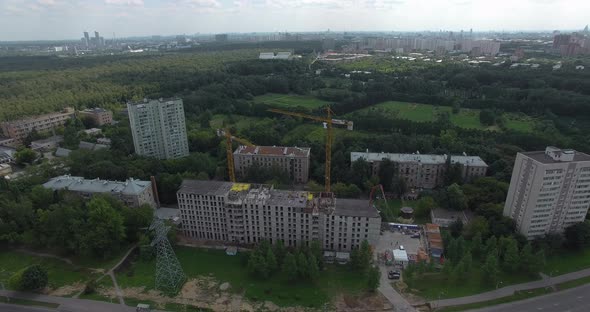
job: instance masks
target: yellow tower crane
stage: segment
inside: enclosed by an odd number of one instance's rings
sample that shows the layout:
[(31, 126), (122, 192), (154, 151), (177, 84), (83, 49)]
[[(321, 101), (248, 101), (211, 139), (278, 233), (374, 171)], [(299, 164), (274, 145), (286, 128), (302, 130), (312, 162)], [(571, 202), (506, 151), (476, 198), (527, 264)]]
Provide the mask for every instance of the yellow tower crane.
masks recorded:
[(333, 113), (329, 106), (326, 107), (327, 117), (321, 117), (304, 114), (295, 112), (286, 111), (278, 109), (268, 109), (268, 111), (291, 116), (304, 118), (322, 122), (325, 123), (327, 130), (326, 144), (325, 151), (326, 149), (325, 158), (325, 191), (330, 193), (331, 187), (331, 150), (333, 134), (332, 131), (332, 126), (334, 122), (332, 118)]
[(235, 169), (234, 164), (233, 153), (232, 142), (235, 141), (243, 145), (248, 146), (254, 146), (254, 144), (244, 139), (239, 138), (232, 136), (228, 127), (224, 130), (218, 130), (218, 135), (223, 135), (226, 139), (226, 144), (227, 162), (229, 177), (231, 182), (236, 182)]

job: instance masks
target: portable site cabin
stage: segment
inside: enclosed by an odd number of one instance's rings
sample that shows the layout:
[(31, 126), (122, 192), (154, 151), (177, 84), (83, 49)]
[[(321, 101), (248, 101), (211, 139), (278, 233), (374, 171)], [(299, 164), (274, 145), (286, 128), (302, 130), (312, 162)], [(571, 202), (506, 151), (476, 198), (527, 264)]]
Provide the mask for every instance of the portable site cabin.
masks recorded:
[(393, 259), (394, 265), (398, 265), (404, 268), (408, 265), (409, 261), (408, 255), (406, 251), (404, 250), (398, 249), (394, 249), (393, 252)]

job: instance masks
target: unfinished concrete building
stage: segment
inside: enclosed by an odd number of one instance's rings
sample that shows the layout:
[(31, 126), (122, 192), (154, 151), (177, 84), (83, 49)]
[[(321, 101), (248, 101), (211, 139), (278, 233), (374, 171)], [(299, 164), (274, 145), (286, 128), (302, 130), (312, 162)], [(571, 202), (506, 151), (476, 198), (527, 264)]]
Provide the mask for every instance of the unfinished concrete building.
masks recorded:
[(245, 176), (249, 167), (256, 163), (260, 166), (266, 168), (271, 168), (274, 166), (289, 174), (290, 179), (296, 183), (307, 183), (309, 178), (310, 154), (310, 148), (270, 146), (239, 146), (233, 154), (235, 170), (240, 176)]
[(272, 186), (214, 181), (184, 180), (177, 194), (178, 202), (183, 223), (182, 230), (187, 237), (198, 240), (217, 241), (225, 243), (241, 245), (254, 244), (263, 240), (268, 240), (273, 244), (280, 240), (288, 247), (297, 247), (315, 240), (320, 241), (325, 250), (348, 251), (357, 248), (365, 239), (373, 246), (379, 238), (381, 219), (377, 210), (369, 205), (369, 200), (336, 199), (332, 193), (276, 190)]

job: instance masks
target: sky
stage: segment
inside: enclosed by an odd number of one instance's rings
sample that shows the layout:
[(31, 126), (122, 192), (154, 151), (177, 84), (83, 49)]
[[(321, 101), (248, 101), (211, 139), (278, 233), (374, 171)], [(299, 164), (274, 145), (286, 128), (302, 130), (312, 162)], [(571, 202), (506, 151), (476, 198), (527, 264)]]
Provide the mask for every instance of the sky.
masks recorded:
[(135, 36), (238, 32), (261, 32), (345, 31), (391, 31), (454, 30), (495, 31), (573, 29), (580, 30), (590, 22), (590, 0), (585, 0), (0, 0), (0, 41), (19, 40), (56, 40), (81, 38), (83, 31), (99, 31), (106, 40), (112, 38), (114, 32), (117, 38)]

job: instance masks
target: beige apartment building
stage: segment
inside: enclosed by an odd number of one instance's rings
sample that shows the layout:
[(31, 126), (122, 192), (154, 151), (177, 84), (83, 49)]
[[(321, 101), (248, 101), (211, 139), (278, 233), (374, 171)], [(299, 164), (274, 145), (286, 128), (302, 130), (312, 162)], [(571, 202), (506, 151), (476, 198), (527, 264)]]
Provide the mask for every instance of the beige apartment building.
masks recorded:
[(549, 233), (560, 233), (567, 227), (573, 224), (584, 221), (590, 205), (590, 155), (569, 149), (561, 149), (554, 147), (547, 147), (545, 151), (538, 151), (517, 153), (508, 193), (504, 208), (504, 215), (515, 220), (518, 230), (529, 239), (541, 237)]
[(288, 173), (290, 178), (296, 183), (307, 183), (309, 178), (310, 154), (310, 148), (266, 146), (239, 146), (233, 154), (234, 160), (235, 172), (242, 176), (246, 174), (247, 169), (255, 163), (263, 167), (268, 168), (275, 166)]
[(461, 165), (462, 178), (466, 182), (478, 177), (482, 177), (486, 175), (488, 166), (480, 157), (463, 155), (464, 156), (453, 156), (429, 154), (409, 154), (387, 153), (351, 152), (351, 164), (359, 159), (363, 159), (369, 163), (371, 167), (371, 175), (378, 175), (379, 171), (379, 165), (384, 159), (388, 159), (397, 165), (399, 176), (404, 177), (409, 187), (431, 189), (443, 185), (445, 173), (447, 168), (447, 162), (450, 156), (450, 163)]
[(112, 112), (104, 109), (102, 108), (89, 108), (91, 109), (86, 109), (78, 112), (78, 114), (82, 117), (86, 117), (90, 118), (99, 126), (107, 125), (112, 124), (113, 119), (112, 118)]
[(133, 207), (138, 207), (145, 204), (156, 207), (151, 181), (146, 181), (131, 179), (124, 181), (114, 181), (95, 179), (85, 179), (81, 177), (65, 175), (52, 178), (42, 186), (54, 190), (65, 190), (79, 195), (85, 198), (89, 198), (95, 194), (105, 194), (116, 197), (122, 201), (127, 205)]
[(197, 240), (216, 241), (231, 244), (252, 244), (265, 240), (275, 243), (280, 240), (287, 246), (292, 247), (300, 246), (314, 240), (319, 240), (325, 250), (349, 251), (359, 246), (365, 239), (372, 245), (376, 244), (380, 234), (381, 218), (375, 207), (371, 207), (368, 200), (336, 199), (332, 193), (277, 190), (269, 185), (262, 185), (213, 181), (184, 180), (177, 194), (182, 222), (182, 231), (187, 237)]
[(143, 101), (135, 103), (127, 103), (130, 125), (136, 154), (148, 157), (152, 157), (160, 159), (172, 159), (184, 157), (189, 155), (188, 142), (186, 130), (183, 102), (181, 98), (176, 98), (164, 99), (160, 98), (155, 100), (144, 99)]
[(75, 112), (74, 108), (65, 108), (63, 112), (47, 114), (24, 119), (4, 122), (0, 123), (0, 126), (4, 135), (14, 139), (21, 142), (28, 134), (34, 130), (41, 132), (45, 132), (50, 131), (65, 124), (67, 120), (73, 117)]

